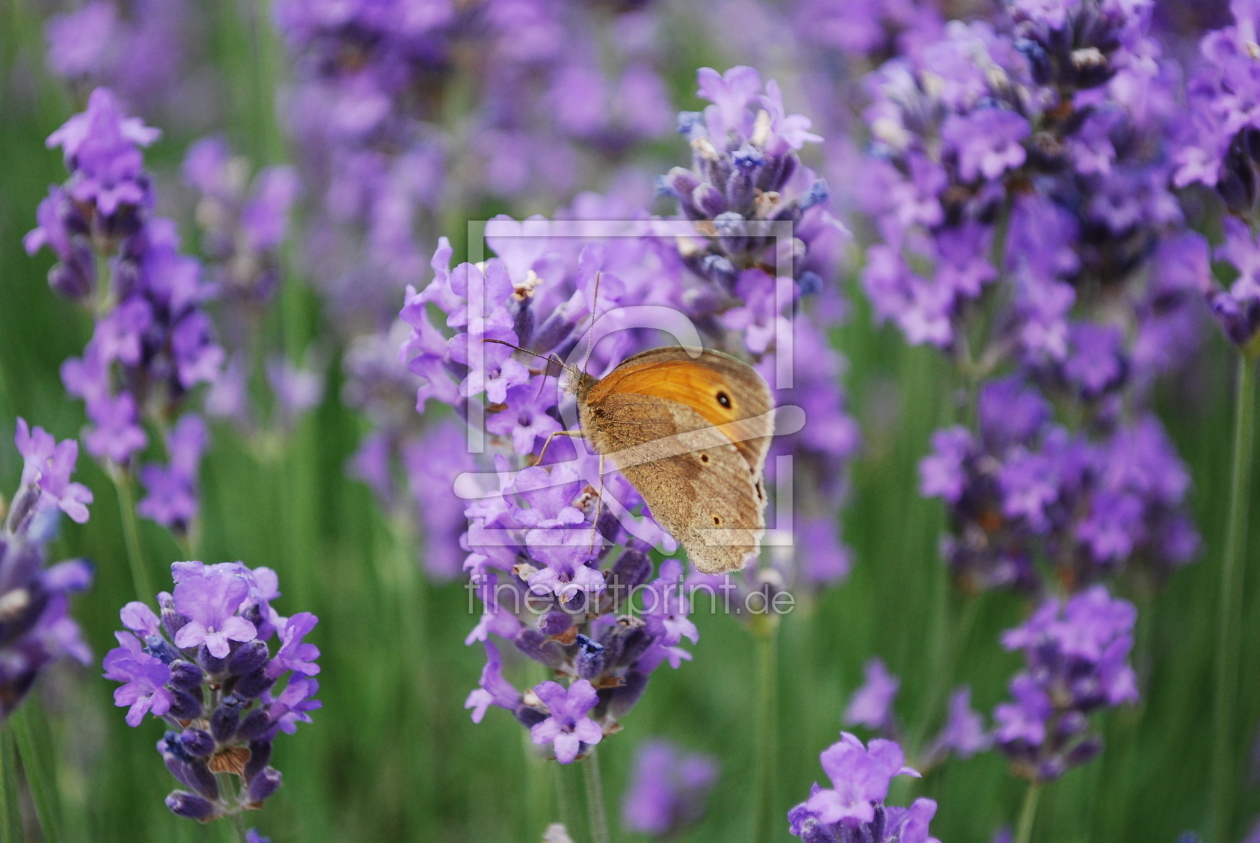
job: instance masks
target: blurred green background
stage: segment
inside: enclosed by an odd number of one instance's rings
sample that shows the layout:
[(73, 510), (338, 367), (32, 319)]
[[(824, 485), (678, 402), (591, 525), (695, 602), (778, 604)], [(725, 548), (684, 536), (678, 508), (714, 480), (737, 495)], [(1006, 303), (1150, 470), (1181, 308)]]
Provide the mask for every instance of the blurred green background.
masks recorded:
[[(250, 822), (275, 841), (535, 841), (552, 819), (556, 786), (581, 799), (577, 771), (527, 760), (525, 731), (500, 709), (475, 726), (461, 706), (485, 662), (481, 648), (462, 644), (476, 619), (461, 583), (433, 587), (420, 576), (411, 544), (398, 538), (363, 486), (344, 477), (343, 465), (362, 435), (362, 423), (338, 402), (340, 361), (332, 360), (325, 402), (302, 423), (284, 453), (258, 459), (230, 427), (217, 426), (203, 474), (204, 559), (270, 566), (280, 573), (282, 613), (311, 610), (322, 619), (312, 639), (322, 648), (321, 711), (295, 735), (277, 739), (273, 764), (284, 773), (284, 786)], [(916, 467), (932, 430), (950, 418), (949, 370), (930, 349), (908, 349), (894, 332), (876, 329), (852, 279), (845, 279), (855, 311), (833, 339), (851, 363), (846, 382), (867, 442), (857, 461), (844, 531), (857, 563), (849, 580), (786, 617), (780, 635), (779, 761), (774, 784), (780, 813), (807, 796), (811, 782), (823, 777), (817, 754), (837, 739), (840, 714), (869, 657), (879, 655), (904, 682), (896, 710), (913, 735), (927, 719), (935, 729), (943, 682), (972, 684), (976, 708), (990, 712), (1022, 659), (998, 648), (998, 632), (1020, 621), (1021, 602), (1006, 594), (983, 596), (974, 626), (949, 667), (946, 659), (958, 598), (950, 592), (936, 548), (943, 521), (940, 504), (918, 497)], [(1103, 718), (1107, 748), (1101, 758), (1046, 788), (1034, 839), (1041, 841), (1170, 841), (1206, 818), (1216, 588), (1229, 465), (1231, 357), (1212, 334), (1193, 377), (1168, 389), (1157, 405), (1193, 476), (1192, 506), (1206, 542), (1202, 558), (1154, 598), (1132, 595), (1141, 609), (1135, 659), (1142, 681), (1143, 703)], [(87, 317), (47, 288), (48, 253), (28, 259), (20, 242), (48, 185), (65, 178), (59, 154), (45, 149), (44, 138), (80, 106), (42, 68), (41, 15), (17, 0), (0, 12), (0, 419), (0, 492), (12, 494), (22, 466), (7, 438), (19, 414), (64, 439), (84, 425), (83, 406), (65, 395), (57, 373), (62, 360), (80, 353), (92, 330)], [(162, 727), (152, 720), (128, 729), (98, 668), (62, 665), (44, 677), (22, 712), (55, 768), (62, 841), (202, 841), (231, 839), (226, 825), (202, 827), (169, 814), (162, 799), (175, 786), (154, 749)], [(661, 670), (621, 731), (599, 747), (614, 828), (635, 745), (658, 734), (718, 757), (722, 773), (706, 817), (685, 839), (707, 841), (748, 840), (753, 808), (755, 667), (750, 636), (733, 618), (696, 612), (701, 641), (681, 670)], [(97, 658), (112, 646), (120, 607), (133, 597), (113, 486), (85, 454), (76, 474), (97, 496), (86, 526), (65, 522), (53, 558), (86, 557), (96, 564), (97, 582), (73, 607)], [(897, 782), (890, 803), (928, 794), (941, 805), (932, 832), (943, 841), (983, 841), (1015, 815), (1024, 789), (998, 755), (950, 762), (923, 780)], [(224, 132), (259, 164), (283, 158), (258, 58), (266, 37), (252, 37), (238, 6), (226, 2), (211, 15), (209, 43), (227, 88)], [(1260, 579), (1249, 555), (1238, 744), (1249, 759), (1260, 702)], [(302, 349), (326, 317), (300, 278), (288, 277), (273, 330), (287, 349)], [(147, 564), (154, 582), (169, 583), (165, 568), (180, 552), (163, 529), (141, 522)], [(147, 154), (155, 171), (172, 173), (188, 139), (168, 135)], [(1238, 822), (1260, 810), (1256, 771), (1239, 767), (1248, 783)], [(691, 75), (676, 81), (689, 97)]]

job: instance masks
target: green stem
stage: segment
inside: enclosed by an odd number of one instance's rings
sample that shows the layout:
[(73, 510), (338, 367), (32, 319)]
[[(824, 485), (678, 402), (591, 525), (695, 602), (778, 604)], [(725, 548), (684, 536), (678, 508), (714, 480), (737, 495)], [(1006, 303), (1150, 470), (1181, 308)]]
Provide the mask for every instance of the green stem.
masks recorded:
[(254, 129), (258, 137), (263, 161), (268, 164), (276, 164), (285, 160), (286, 153), (283, 135), (277, 119), (277, 111), (273, 102), (274, 92), (282, 89), (281, 70), (284, 59), (279, 30), (268, 23), (272, 20), (272, 2), (238, 4), (238, 14), (245, 29), (253, 37), (250, 45), (253, 64), (253, 80), (256, 85), (252, 104)]
[(240, 841), (240, 843), (248, 843), (248, 832), (241, 813), (237, 812), (229, 815), (231, 825)]
[(909, 751), (916, 756), (922, 751), (930, 728), (937, 721), (937, 711), (943, 709), (953, 682), (960, 655), (964, 652), (977, 616), (980, 601), (978, 596), (965, 595), (962, 611), (954, 611), (949, 582), (942, 584), (946, 597), (938, 611), (944, 615), (941, 625), (946, 633), (941, 635), (930, 687), (926, 696), (926, 702), (916, 728), (908, 741)]
[(1015, 835), (1013, 843), (1030, 843), (1040, 794), (1042, 786), (1039, 782), (1030, 782), (1026, 792), (1017, 822)]
[(753, 827), (754, 841), (766, 843), (774, 839), (779, 820), (775, 815), (775, 773), (777, 750), (777, 641), (778, 617), (767, 614), (754, 616), (752, 629), (756, 644), (758, 700), (756, 732), (757, 738), (755, 820)]
[(225, 772), (215, 773), (220, 793), (220, 800), (227, 805), (230, 812), (226, 816), (227, 824), (232, 830), (232, 837), (238, 839), (242, 843), (247, 843), (247, 830), (239, 808), (240, 802), (240, 791), (238, 787), (238, 781), (233, 774)]
[(596, 751), (593, 747), (589, 755), (582, 763), (590, 832), (593, 843), (609, 843), (610, 838), (606, 814), (606, 806), (598, 758)]
[(996, 222), (991, 255), (991, 260), (997, 275), (983, 295), (983, 307), (978, 327), (966, 342), (966, 358), (963, 362), (967, 402), (963, 410), (966, 425), (974, 431), (978, 424), (978, 406), (979, 384), (991, 366), (985, 359), (992, 327), (1005, 295), (1006, 266), (1010, 227), (1016, 194), (1008, 190)]
[(131, 486), (131, 479), (119, 469), (111, 469), (110, 474), (116, 488), (129, 565), (134, 586), (139, 600), (144, 603), (154, 598), (154, 592), (151, 587), (143, 556), (135, 507), (134, 497)]
[(547, 763), (539, 755), (527, 729), (521, 731), (524, 762), (525, 782), (524, 794), (526, 801), (524, 816), (526, 823), (525, 833), (519, 839), (526, 840), (538, 840), (544, 829), (553, 822), (562, 821), (555, 814), (555, 796), (552, 792), (556, 783), (546, 769)]
[(17, 763), (11, 726), (0, 720), (0, 843), (21, 843), (22, 833), (17, 798)]
[(15, 736), (23, 770), (30, 790), (45, 843), (57, 843), (60, 839), (58, 823), (59, 812), (56, 806), (56, 785), (49, 765), (43, 754), (32, 723), (34, 701), (29, 701), (10, 718), (10, 724)]
[(1237, 782), (1234, 743), (1238, 736), (1234, 727), (1240, 655), (1240, 635), (1245, 569), (1241, 561), (1246, 547), (1252, 455), (1254, 440), (1255, 362), (1240, 357), (1237, 379), (1230, 494), (1225, 542), (1220, 581), (1212, 776), (1214, 840), (1223, 843), (1231, 838), (1233, 806)]
[(418, 790), (412, 804), (412, 821), (418, 828), (431, 817), (433, 804), (436, 798), (436, 786), (432, 766), (428, 761), (434, 754), (434, 713), (437, 709), (433, 690), (435, 685), (428, 657), (429, 651), (427, 621), (428, 583), (417, 565), (415, 536), (403, 518), (393, 522), (391, 566), (386, 579), (390, 592), (398, 597), (399, 624), (402, 631), (401, 653), (404, 663), (402, 692), (411, 702), (404, 710), (400, 731), (414, 750), (411, 754), (413, 786)]
[(567, 779), (565, 766), (557, 763), (551, 764), (553, 789), (556, 795), (556, 809), (560, 823), (571, 832), (574, 827), (572, 809), (572, 802)]

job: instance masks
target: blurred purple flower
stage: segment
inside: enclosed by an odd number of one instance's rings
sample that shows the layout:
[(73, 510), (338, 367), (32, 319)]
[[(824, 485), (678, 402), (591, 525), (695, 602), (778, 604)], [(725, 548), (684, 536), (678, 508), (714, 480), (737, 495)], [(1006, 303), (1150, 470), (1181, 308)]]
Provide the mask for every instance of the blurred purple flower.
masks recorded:
[(318, 406), (323, 399), (324, 387), (324, 379), (320, 373), (295, 366), (284, 358), (268, 360), (267, 367), (267, 377), (275, 396), (276, 406), (283, 421), (287, 426), (292, 426), (296, 420), (310, 410)]
[(685, 754), (674, 744), (661, 738), (642, 742), (636, 751), (630, 784), (622, 801), (622, 822), (627, 830), (659, 837), (678, 833), (699, 820), (706, 810), (708, 797), (718, 778), (718, 765), (711, 756), (700, 754)]
[(189, 414), (182, 417), (167, 437), (167, 452), (170, 457), (169, 465), (147, 464), (141, 469), (140, 477), (149, 494), (137, 504), (137, 513), (181, 533), (186, 533), (198, 514), (197, 492), (200, 463), (208, 442), (208, 433), (204, 423), (198, 415)]
[(1007, 650), (1023, 649), (1029, 669), (1013, 678), (1010, 689), (1016, 701), (999, 705), (994, 712), (997, 745), (1012, 758), (1017, 771), (1024, 777), (1039, 781), (1055, 779), (1071, 768), (1088, 762), (1101, 751), (1101, 739), (1090, 731), (1088, 715), (1103, 708), (1137, 701), (1136, 675), (1126, 661), (1133, 644), (1132, 632), (1137, 610), (1127, 601), (1112, 598), (1101, 584), (1078, 594), (1064, 603), (1052, 598), (1044, 602), (1023, 626), (1006, 631), (1001, 642)]
[(993, 736), (985, 727), (983, 716), (971, 708), (971, 690), (967, 685), (955, 690), (950, 697), (948, 718), (941, 732), (933, 741), (927, 753), (928, 765), (934, 765), (951, 753), (965, 759), (990, 748), (993, 742)]
[(979, 110), (965, 116), (949, 115), (940, 127), (942, 140), (953, 147), (958, 154), (960, 175), (966, 182), (982, 177), (989, 180), (996, 179), (1009, 169), (1017, 169), (1025, 162), (1027, 155), (1021, 143), (1031, 132), (1030, 121), (1015, 112), (993, 108)]
[(52, 17), (46, 25), (46, 36), (48, 43), (48, 63), (56, 74), (66, 77), (94, 76), (101, 71), (113, 47), (118, 15), (114, 3), (99, 0), (87, 4), (73, 12)]
[(31, 431), (26, 421), (19, 416), (15, 436), (15, 444), (24, 461), (24, 465), (20, 483), (24, 486), (37, 486), (40, 491), (40, 504), (54, 507), (63, 511), (73, 520), (81, 524), (89, 519), (86, 505), (93, 502), (93, 493), (83, 485), (70, 480), (77, 460), (78, 444), (73, 439), (57, 443), (52, 435), (38, 426)]
[(45, 568), (46, 546), (55, 536), (59, 510), (82, 524), (89, 518), (86, 504), (92, 501), (90, 490), (70, 480), (78, 448), (71, 439), (57, 444), (53, 436), (37, 426), (32, 431), (24, 420), (19, 418), (15, 441), (24, 463), (20, 486), (10, 501), (4, 518), (0, 520), (0, 604), (4, 605), (4, 635), (0, 640), (0, 721), (15, 711), (44, 668), (66, 655), (86, 664), (91, 657), (76, 622), (69, 616), (69, 594), (86, 589), (92, 581), (92, 570), (86, 562), (75, 560)]
[(99, 460), (107, 460), (119, 465), (127, 464), (132, 454), (146, 446), (148, 441), (147, 433), (137, 424), (135, 399), (129, 393), (121, 393), (115, 396), (101, 398), (87, 402), (87, 417), (96, 426), (87, 430), (84, 437), (88, 452)]
[(950, 504), (957, 504), (962, 496), (967, 478), (964, 469), (964, 463), (971, 454), (974, 446), (971, 434), (966, 428), (955, 427), (935, 432), (932, 437), (933, 453), (923, 459), (919, 466), (920, 480), (920, 493), (926, 497), (940, 497)]
[(893, 721), (892, 705), (901, 686), (898, 678), (888, 673), (884, 663), (881, 659), (875, 658), (867, 661), (864, 667), (865, 681), (853, 694), (842, 717), (842, 722), (848, 726), (863, 725), (874, 730), (882, 730)]

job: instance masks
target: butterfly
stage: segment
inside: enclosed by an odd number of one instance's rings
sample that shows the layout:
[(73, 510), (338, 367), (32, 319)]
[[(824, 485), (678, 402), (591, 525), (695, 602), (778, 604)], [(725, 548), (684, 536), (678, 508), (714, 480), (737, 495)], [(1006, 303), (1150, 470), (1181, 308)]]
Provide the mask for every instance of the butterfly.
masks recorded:
[(749, 364), (716, 350), (676, 346), (651, 349), (628, 358), (600, 380), (584, 372), (572, 372), (568, 388), (576, 397), (581, 431), (556, 431), (546, 440), (559, 435), (585, 438), (600, 458), (601, 478), (605, 459), (610, 459), (643, 498), (656, 521), (682, 545), (694, 565), (704, 573), (717, 574), (741, 569), (758, 551), (765, 529), (764, 464), (774, 430), (774, 400), (764, 379)]

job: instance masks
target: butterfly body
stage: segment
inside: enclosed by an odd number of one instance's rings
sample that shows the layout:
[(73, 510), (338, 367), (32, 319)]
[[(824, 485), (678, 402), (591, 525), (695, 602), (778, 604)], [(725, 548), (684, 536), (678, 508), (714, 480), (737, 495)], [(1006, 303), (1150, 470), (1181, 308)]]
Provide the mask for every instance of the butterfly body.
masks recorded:
[(758, 551), (765, 527), (764, 463), (773, 431), (773, 400), (767, 384), (750, 365), (713, 349), (657, 348), (628, 358), (602, 379), (579, 373), (574, 382), (582, 433), (596, 452), (612, 461), (643, 497), (656, 521), (683, 545), (696, 568), (708, 574), (738, 570)]

